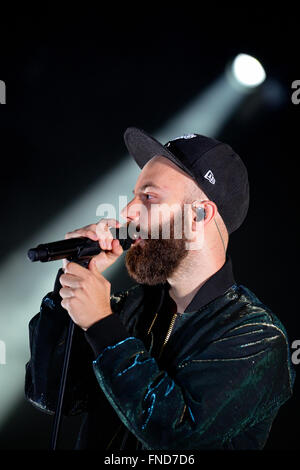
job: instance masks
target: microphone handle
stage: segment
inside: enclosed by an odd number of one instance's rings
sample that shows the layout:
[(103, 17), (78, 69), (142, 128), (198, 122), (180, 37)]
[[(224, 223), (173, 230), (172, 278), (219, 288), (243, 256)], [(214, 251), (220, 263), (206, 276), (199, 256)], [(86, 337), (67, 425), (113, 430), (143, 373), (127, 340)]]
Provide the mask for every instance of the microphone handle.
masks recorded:
[[(48, 262), (63, 259), (65, 258), (69, 260), (83, 260), (88, 259), (98, 254), (102, 251), (98, 242), (85, 237), (78, 237), (39, 245), (35, 248), (30, 249), (27, 254), (29, 259), (34, 262), (35, 261)], [(128, 237), (127, 227), (122, 227), (123, 230), (119, 229), (110, 229), (114, 238), (118, 239), (123, 249), (126, 250), (130, 247), (134, 240)], [(124, 229), (127, 231), (124, 233)]]
[(70, 260), (73, 259), (77, 259), (78, 260), (83, 258), (95, 256), (101, 252), (101, 249), (98, 242), (84, 237), (80, 237), (76, 238), (72, 238), (67, 240), (63, 240), (45, 244), (38, 245), (36, 249), (38, 260), (42, 262), (46, 262), (58, 260), (66, 258)]

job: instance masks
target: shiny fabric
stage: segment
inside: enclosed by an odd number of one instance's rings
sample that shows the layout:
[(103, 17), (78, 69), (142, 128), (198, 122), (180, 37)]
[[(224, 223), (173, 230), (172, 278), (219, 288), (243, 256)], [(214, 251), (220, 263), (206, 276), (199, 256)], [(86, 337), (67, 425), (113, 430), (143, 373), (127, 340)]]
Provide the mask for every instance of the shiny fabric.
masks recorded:
[[(127, 337), (104, 348), (95, 359), (82, 330), (76, 326), (63, 410), (65, 415), (84, 413), (83, 427), (78, 440), (78, 448), (98, 448), (115, 450), (120, 448), (124, 429), (129, 429), (131, 448), (156, 449), (190, 450), (205, 449), (262, 449), (268, 437), (272, 423), (280, 407), (291, 397), (295, 375), (290, 358), (290, 350), (285, 329), (277, 317), (246, 287), (234, 284), (225, 293), (198, 310), (178, 315), (171, 335), (161, 354), (154, 354), (155, 330), (151, 325), (161, 299), (161, 286), (149, 287), (138, 285), (111, 298), (112, 309), (129, 332)], [(54, 413), (69, 315), (61, 308), (58, 294), (50, 293), (42, 300), (41, 311), (29, 322), (31, 358), (26, 367), (25, 393), (28, 400), (44, 412)]]

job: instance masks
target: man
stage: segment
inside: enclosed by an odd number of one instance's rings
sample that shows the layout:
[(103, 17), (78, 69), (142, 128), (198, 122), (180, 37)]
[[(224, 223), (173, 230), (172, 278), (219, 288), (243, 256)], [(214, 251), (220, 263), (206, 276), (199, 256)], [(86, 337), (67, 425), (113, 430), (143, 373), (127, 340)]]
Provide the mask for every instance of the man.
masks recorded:
[[(123, 215), (140, 235), (127, 252), (125, 260), (128, 272), (138, 282), (131, 289), (110, 296), (110, 284), (101, 273), (123, 253), (119, 241), (113, 239), (108, 226), (120, 226), (117, 220), (105, 220), (68, 234), (66, 238), (84, 236), (98, 240), (103, 251), (92, 259), (87, 269), (75, 263), (64, 263), (64, 272), (59, 271), (53, 291), (43, 299), (40, 313), (30, 321), (31, 358), (26, 373), (26, 397), (43, 411), (54, 413), (69, 315), (76, 325), (64, 402), (64, 415), (85, 413), (77, 445), (81, 449), (222, 449), (260, 449), (264, 447), (273, 421), (280, 407), (292, 394), (294, 379), (286, 333), (279, 319), (248, 289), (235, 283), (230, 259), (226, 254), (229, 235), (239, 227), (245, 219), (249, 203), (249, 189), (247, 171), (239, 156), (228, 145), (204, 136), (193, 134), (174, 139), (164, 146), (140, 129), (128, 128), (125, 133), (126, 147), (142, 169), (134, 189), (134, 198), (123, 211)], [(162, 235), (168, 224), (171, 235), (167, 238)], [(184, 222), (180, 237), (176, 236), (180, 222)]]

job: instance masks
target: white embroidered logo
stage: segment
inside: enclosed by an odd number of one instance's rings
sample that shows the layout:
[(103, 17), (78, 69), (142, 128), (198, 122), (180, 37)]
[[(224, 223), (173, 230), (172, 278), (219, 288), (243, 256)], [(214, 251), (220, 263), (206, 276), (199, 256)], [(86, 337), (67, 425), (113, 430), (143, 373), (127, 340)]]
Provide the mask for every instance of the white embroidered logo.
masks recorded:
[(212, 171), (210, 170), (208, 170), (206, 174), (204, 176), (211, 184), (215, 184), (216, 181)]
[(175, 138), (172, 140), (185, 139), (190, 139), (196, 137), (197, 137), (197, 135), (192, 133), (190, 134), (185, 134), (181, 136)]
[(170, 146), (172, 141), (174, 141), (182, 139), (191, 139), (197, 137), (197, 135), (195, 134), (184, 134), (184, 135), (177, 137), (173, 139), (171, 139), (173, 140), (169, 142), (164, 146), (168, 147)]

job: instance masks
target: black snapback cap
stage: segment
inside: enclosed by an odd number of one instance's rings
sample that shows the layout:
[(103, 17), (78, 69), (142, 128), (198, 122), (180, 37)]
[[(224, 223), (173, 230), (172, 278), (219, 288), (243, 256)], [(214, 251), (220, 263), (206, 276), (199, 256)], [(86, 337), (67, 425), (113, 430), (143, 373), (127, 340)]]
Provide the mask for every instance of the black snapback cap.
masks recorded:
[(225, 224), (229, 234), (235, 231), (241, 225), (245, 218), (249, 207), (249, 185), (247, 169), (241, 159), (230, 146), (215, 139), (198, 134), (188, 134), (174, 139), (163, 145), (143, 130), (133, 127), (128, 127), (124, 134), (125, 144), (130, 154), (141, 169), (153, 156), (165, 156), (190, 176), (210, 199), (216, 204), (219, 212)]

